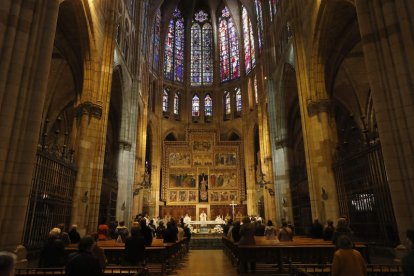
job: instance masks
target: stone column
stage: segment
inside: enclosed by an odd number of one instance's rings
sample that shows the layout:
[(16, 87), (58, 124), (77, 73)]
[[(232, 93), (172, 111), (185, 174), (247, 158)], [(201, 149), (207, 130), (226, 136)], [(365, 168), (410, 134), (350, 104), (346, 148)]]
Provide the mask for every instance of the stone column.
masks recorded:
[(32, 175), (35, 162), (36, 150), (41, 124), (41, 119), (46, 93), (58, 13), (59, 1), (55, 0), (22, 1), (8, 0), (2, 0), (0, 7), (1, 18), (0, 23), (0, 223), (1, 227), (0, 236), (0, 250), (14, 250), (22, 241), (24, 228), (24, 224), (32, 181)]
[[(324, 79), (324, 64), (320, 64), (318, 55), (312, 56), (308, 61), (305, 51), (305, 46), (301, 32), (295, 32), (294, 39), (294, 49), (296, 56), (296, 75), (298, 91), (298, 96), (300, 109), (306, 161), (312, 217), (317, 218), (322, 222), (328, 219), (336, 220), (339, 216), (339, 210), (335, 179), (332, 168), (332, 158), (336, 142), (334, 120), (330, 118), (329, 109), (329, 102), (324, 81), (319, 81)], [(302, 22), (298, 18), (292, 25), (294, 30), (300, 30)], [(314, 66), (313, 70), (309, 70), (308, 62)], [(318, 76), (316, 72), (320, 72)], [(311, 80), (313, 85), (310, 85)]]
[(400, 240), (404, 243), (406, 229), (414, 227), (414, 136), (414, 100), (413, 95), (414, 85), (414, 25), (412, 18), (414, 11), (414, 2), (410, 0), (385, 1), (385, 0), (372, 1), (356, 0), (357, 13), (369, 82), (372, 92), (373, 101), (384, 158), (395, 216), (397, 222)]

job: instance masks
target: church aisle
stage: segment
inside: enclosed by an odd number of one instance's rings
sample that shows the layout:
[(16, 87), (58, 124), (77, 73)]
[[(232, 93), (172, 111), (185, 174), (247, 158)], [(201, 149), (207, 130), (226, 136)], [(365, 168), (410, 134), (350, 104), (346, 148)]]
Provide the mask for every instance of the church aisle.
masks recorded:
[(226, 257), (222, 250), (190, 250), (184, 261), (180, 264), (178, 268), (174, 270), (171, 274), (174, 275), (181, 275), (204, 276), (218, 276), (222, 275), (229, 276), (234, 276), (238, 275), (235, 268), (231, 264), (230, 260)]

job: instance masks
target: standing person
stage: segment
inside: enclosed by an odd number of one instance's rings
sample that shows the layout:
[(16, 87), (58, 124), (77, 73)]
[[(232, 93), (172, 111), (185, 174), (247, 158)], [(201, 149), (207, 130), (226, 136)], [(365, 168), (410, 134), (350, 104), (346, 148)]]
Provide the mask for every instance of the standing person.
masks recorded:
[[(130, 265), (135, 266), (143, 263), (145, 259), (145, 240), (140, 228), (140, 227), (135, 226), (131, 228), (131, 236), (127, 238), (126, 237), (125, 246), (125, 260), (129, 266)], [(140, 220), (144, 222), (145, 224), (145, 220)]]
[(151, 246), (153, 238), (153, 236), (151, 228), (147, 226), (146, 222), (147, 221), (143, 219), (139, 222), (140, 228), (140, 232), (141, 230), (142, 235), (144, 238), (144, 242), (145, 246)]
[(98, 259), (92, 253), (94, 242), (93, 238), (90, 236), (85, 236), (80, 240), (77, 252), (70, 254), (68, 258), (68, 262), (65, 268), (65, 276), (101, 276), (103, 275), (101, 266)]
[(327, 225), (324, 230), (323, 235), (323, 239), (326, 241), (331, 241), (333, 236), (334, 230), (335, 232), (335, 226), (334, 228), (333, 222), (332, 220), (328, 220), (327, 223)]
[(364, 276), (367, 274), (365, 262), (361, 254), (357, 250), (353, 249), (353, 244), (350, 238), (345, 235), (343, 235), (338, 238), (337, 242), (338, 250), (334, 254), (332, 266), (332, 276), (350, 276), (348, 275), (357, 276)]
[(159, 239), (163, 239), (164, 237), (164, 233), (166, 230), (165, 225), (164, 227), (164, 223), (161, 219), (161, 221), (159, 221), (159, 224), (156, 230), (156, 238)]
[(288, 227), (288, 225), (286, 221), (283, 221), (282, 223), (282, 227), (280, 229), (278, 233), (278, 237), (279, 241), (292, 241), (293, 239), (293, 233), (290, 227)]
[(16, 255), (12, 253), (3, 251), (1, 252), (0, 253), (0, 276), (13, 276), (15, 275), (15, 271)]
[[(246, 216), (246, 217), (243, 218), (243, 225), (241, 225), (240, 230), (240, 239), (238, 245), (255, 245), (255, 239), (254, 237), (256, 228), (254, 224), (250, 222), (250, 218)], [(254, 273), (256, 268), (256, 264), (253, 262), (249, 263), (244, 263), (242, 268), (244, 272), (248, 272), (249, 268), (248, 267), (250, 263), (250, 266), (251, 272)]]
[(61, 229), (57, 228), (53, 228), (49, 233), (49, 237), (42, 250), (40, 254), (39, 263), (39, 267), (60, 267), (64, 265), (65, 247), (64, 243), (60, 238)]
[(401, 262), (403, 273), (406, 276), (410, 276), (414, 275), (414, 229), (409, 229), (406, 234), (407, 238), (408, 246), (408, 251), (406, 255), (402, 258)]
[(71, 229), (68, 234), (71, 242), (72, 243), (76, 244), (79, 243), (80, 239), (80, 235), (77, 230), (77, 225), (75, 224), (73, 224)]
[(94, 240), (94, 244), (92, 248), (92, 254), (98, 259), (102, 270), (103, 269), (106, 267), (107, 263), (107, 259), (104, 251), (97, 243), (99, 239), (99, 236), (97, 232), (96, 232), (92, 234), (91, 235)]
[(273, 226), (273, 222), (270, 220), (268, 220), (267, 225), (265, 228), (264, 234), (265, 234), (267, 240), (272, 240), (276, 239), (277, 233), (277, 229)]

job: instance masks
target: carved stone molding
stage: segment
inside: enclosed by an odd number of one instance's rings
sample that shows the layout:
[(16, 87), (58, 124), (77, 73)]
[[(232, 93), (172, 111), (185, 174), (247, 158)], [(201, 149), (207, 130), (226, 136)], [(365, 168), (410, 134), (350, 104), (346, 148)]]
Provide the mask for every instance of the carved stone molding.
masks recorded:
[(94, 117), (98, 119), (101, 119), (102, 115), (102, 107), (96, 104), (94, 104), (90, 102), (83, 102), (76, 107), (76, 115), (77, 117), (81, 117), (83, 115), (87, 115), (90, 117)]
[(320, 99), (316, 101), (310, 100), (308, 100), (307, 105), (308, 114), (309, 116), (313, 116), (323, 112), (329, 112), (330, 102), (328, 99)]

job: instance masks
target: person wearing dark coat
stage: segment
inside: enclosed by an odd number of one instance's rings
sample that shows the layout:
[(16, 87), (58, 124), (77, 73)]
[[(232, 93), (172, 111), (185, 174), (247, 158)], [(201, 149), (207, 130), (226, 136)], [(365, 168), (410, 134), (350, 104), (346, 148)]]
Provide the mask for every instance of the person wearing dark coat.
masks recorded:
[(255, 224), (255, 236), (264, 236), (265, 232), (265, 227), (261, 220), (257, 220)]
[(334, 230), (335, 232), (335, 226), (334, 228), (333, 222), (332, 220), (328, 220), (327, 223), (328, 224), (325, 228), (323, 234), (323, 239), (326, 241), (331, 241), (333, 236)]
[[(126, 237), (125, 246), (125, 252), (124, 250), (125, 257), (125, 261), (126, 261), (128, 265), (132, 265), (133, 266), (138, 265), (144, 262), (145, 260), (145, 240), (140, 228), (138, 227), (132, 227), (131, 230), (131, 236), (127, 238)], [(144, 221), (145, 224), (145, 220), (141, 220)]]
[(404, 275), (406, 276), (410, 275), (414, 275), (414, 229), (409, 229), (406, 234), (407, 236), (408, 248), (408, 252), (403, 257), (401, 261), (402, 270)]
[(344, 235), (349, 237), (352, 241), (352, 236), (353, 234), (350, 228), (349, 227), (347, 220), (344, 218), (339, 218), (337, 224), (337, 226), (333, 234), (332, 239), (333, 244), (337, 245), (337, 242), (340, 237)]
[(99, 260), (92, 254), (92, 250), (94, 245), (94, 239), (90, 236), (86, 236), (80, 239), (78, 249), (79, 249), (76, 253), (71, 253), (68, 258), (68, 262), (65, 268), (65, 276), (102, 276), (103, 274), (101, 266)]
[(172, 219), (171, 221), (167, 223), (167, 227), (165, 232), (164, 233), (164, 243), (173, 243), (177, 242), (178, 238), (178, 229), (175, 225), (175, 223)]
[(39, 267), (60, 267), (64, 265), (65, 247), (63, 241), (59, 238), (61, 231), (59, 228), (54, 228), (49, 232), (49, 237), (42, 250), (40, 254), (39, 263)]
[(78, 225), (74, 224), (71, 229), (68, 233), (71, 243), (77, 244), (78, 242), (79, 244), (80, 239), (80, 235), (77, 231), (77, 226)]
[(233, 226), (231, 230), (231, 237), (233, 241), (233, 242), (238, 243), (240, 239), (240, 222), (238, 221), (236, 221)]
[(152, 230), (146, 225), (146, 221), (147, 220), (143, 219), (139, 222), (141, 228), (140, 230), (144, 238), (145, 244), (145, 246), (151, 246), (153, 238)]
[[(256, 228), (255, 224), (254, 224), (250, 222), (250, 218), (246, 216), (246, 217), (243, 218), (243, 225), (241, 225), (240, 230), (240, 239), (238, 245), (255, 245), (255, 240), (254, 235), (255, 237)], [(252, 273), (254, 273), (256, 268), (256, 264), (253, 262), (249, 262), (251, 263), (244, 263), (242, 268), (240, 269), (244, 269), (244, 272), (248, 272), (249, 268), (248, 268), (250, 264), (250, 269)]]
[(323, 237), (323, 225), (319, 222), (320, 221), (316, 218), (313, 223), (310, 230), (311, 237), (315, 239), (319, 239)]
[(223, 228), (223, 235), (226, 236), (228, 235), (229, 230), (233, 224), (233, 220), (231, 219), (230, 218), (227, 222), (227, 223)]
[(166, 230), (166, 226), (165, 228), (164, 223), (163, 221), (160, 221), (158, 226), (156, 230), (156, 238), (158, 239), (162, 239), (164, 238), (164, 234)]

